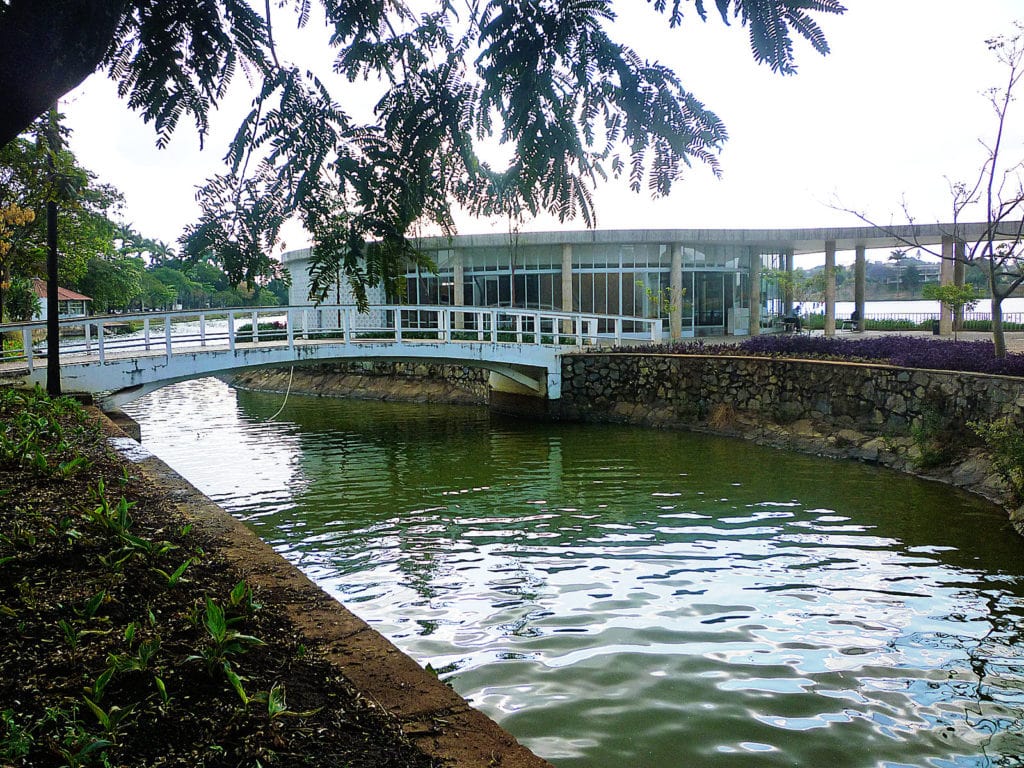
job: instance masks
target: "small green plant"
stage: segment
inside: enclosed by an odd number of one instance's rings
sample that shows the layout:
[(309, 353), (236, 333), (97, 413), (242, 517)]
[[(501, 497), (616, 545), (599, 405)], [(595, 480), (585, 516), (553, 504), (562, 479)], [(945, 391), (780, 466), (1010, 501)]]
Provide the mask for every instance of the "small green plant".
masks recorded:
[(57, 623), (62, 632), (65, 643), (73, 656), (76, 656), (82, 641), (86, 637), (92, 635), (104, 635), (109, 634), (110, 630), (80, 629), (74, 622), (70, 622), (64, 619), (60, 619)]
[(122, 707), (115, 705), (105, 709), (84, 694), (83, 699), (90, 710), (94, 714), (109, 740), (109, 744), (116, 744), (118, 732), (122, 724), (133, 712), (135, 706)]
[[(232, 589), (229, 595), (229, 602), (232, 608), (240, 611), (246, 615), (253, 615), (263, 606), (255, 600), (253, 593), (249, 585), (244, 580), (240, 580)], [(231, 619), (228, 623), (233, 623), (236, 619)]]
[(135, 645), (136, 637), (141, 628), (136, 622), (129, 622), (124, 631), (124, 638), (128, 646), (128, 653), (109, 653), (107, 657), (107, 667), (91, 686), (86, 687), (86, 693), (91, 694), (94, 703), (99, 704), (102, 700), (107, 686), (116, 674), (143, 673), (148, 672), (152, 673), (154, 684), (162, 701), (166, 704), (169, 698), (164, 682), (155, 669), (154, 661), (161, 646), (161, 640), (159, 636), (148, 638)]
[(88, 467), (89, 463), (85, 457), (77, 456), (67, 461), (59, 462), (56, 468), (56, 475), (61, 478), (65, 479), (71, 476), (81, 469)]
[(81, 609), (76, 609), (75, 612), (78, 617), (87, 620), (93, 619), (107, 597), (107, 591), (103, 588), (86, 601)]
[(152, 570), (164, 578), (167, 586), (171, 588), (175, 586), (181, 581), (186, 570), (193, 562), (192, 558), (187, 558), (173, 571), (169, 573), (161, 568), (155, 567)]
[(0, 712), (0, 725), (3, 729), (0, 735), (0, 762), (5, 764), (26, 757), (30, 753), (35, 740), (34, 735), (34, 727), (23, 725), (16, 716), (14, 710), (6, 709)]
[(211, 674), (219, 668), (223, 668), (229, 657), (243, 653), (251, 646), (265, 645), (263, 641), (254, 636), (242, 633), (232, 629), (223, 609), (211, 597), (205, 596), (205, 612), (202, 622), (207, 634), (207, 641), (199, 653), (189, 656), (188, 660), (202, 660)]
[(286, 693), (283, 685), (275, 683), (269, 691), (260, 693), (252, 699), (266, 702), (267, 714), (271, 721), (283, 717), (296, 717), (301, 718), (311, 716), (319, 712), (320, 708), (302, 711), (294, 711), (287, 708)]
[(94, 760), (99, 759), (106, 763), (104, 759), (106, 750), (113, 745), (112, 741), (98, 737), (88, 731), (78, 718), (77, 707), (72, 706), (70, 709), (52, 708), (47, 711), (46, 719), (57, 726), (58, 737), (53, 740), (52, 748), (63, 760), (66, 768), (83, 768), (94, 764)]
[[(973, 284), (958, 285), (950, 283), (942, 285), (928, 284), (922, 288), (922, 296), (926, 299), (934, 299), (950, 310), (955, 318), (964, 310), (971, 311), (981, 299)], [(958, 327), (954, 323), (954, 341), (958, 335)]]
[(74, 624), (63, 619), (58, 621), (58, 625), (62, 631), (66, 645), (73, 656), (76, 655), (79, 648), (81, 637), (81, 633)]
[(1011, 418), (1007, 417), (989, 422), (974, 421), (967, 424), (982, 440), (989, 451), (995, 470), (1007, 484), (1015, 501), (1024, 500), (1024, 431), (1013, 422)]
[(101, 478), (92, 492), (96, 505), (86, 510), (86, 518), (97, 524), (100, 528), (116, 535), (122, 535), (128, 532), (132, 524), (132, 520), (128, 510), (135, 505), (122, 496), (116, 504), (112, 506), (107, 498), (105, 484)]
[(686, 293), (685, 289), (681, 288), (674, 292), (671, 288), (667, 287), (656, 290), (647, 285), (643, 280), (636, 280), (635, 285), (644, 291), (648, 300), (659, 315), (670, 315), (684, 304), (683, 300)]
[(947, 463), (953, 459), (956, 453), (958, 443), (957, 434), (939, 409), (934, 407), (924, 407), (920, 418), (911, 428), (911, 437), (919, 452), (917, 463), (920, 468), (925, 469), (933, 468)]
[(47, 532), (56, 537), (61, 536), (65, 538), (68, 545), (72, 544), (76, 540), (81, 538), (81, 533), (75, 526), (75, 519), (69, 516), (63, 516), (54, 523), (47, 527)]

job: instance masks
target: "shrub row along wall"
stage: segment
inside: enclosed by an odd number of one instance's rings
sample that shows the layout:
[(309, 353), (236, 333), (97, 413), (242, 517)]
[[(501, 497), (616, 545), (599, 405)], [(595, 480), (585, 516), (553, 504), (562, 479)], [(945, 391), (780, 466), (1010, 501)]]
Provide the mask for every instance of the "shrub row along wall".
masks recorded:
[(803, 419), (873, 435), (908, 436), (913, 427), (938, 416), (949, 425), (963, 425), (972, 420), (989, 421), (1008, 416), (1024, 427), (1024, 379), (978, 374), (905, 369), (883, 365), (730, 356), (590, 354), (563, 357), (562, 412), (566, 417), (637, 421), (637, 406), (642, 406), (642, 422), (687, 425), (708, 421), (717, 406), (726, 406), (785, 424)]
[(293, 371), (286, 367), (253, 369), (234, 374), (231, 383), (242, 389), (278, 392), (290, 391), (299, 394), (417, 402), (441, 402), (465, 404), (486, 404), (488, 371), (466, 366), (414, 362), (352, 361), (311, 365), (295, 366)]

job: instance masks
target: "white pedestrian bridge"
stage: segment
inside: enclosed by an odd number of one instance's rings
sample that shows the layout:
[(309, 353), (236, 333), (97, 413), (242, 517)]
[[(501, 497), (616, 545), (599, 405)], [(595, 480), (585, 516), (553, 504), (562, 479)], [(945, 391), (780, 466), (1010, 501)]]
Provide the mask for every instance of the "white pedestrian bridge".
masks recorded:
[[(491, 388), (555, 400), (561, 395), (561, 354), (599, 344), (620, 344), (626, 340), (661, 341), (662, 328), (660, 319), (464, 306), (375, 305), (362, 312), (350, 304), (181, 311), (61, 319), (60, 359), (61, 391), (96, 395), (111, 405), (127, 402), (170, 383), (244, 369), (347, 360), (417, 361), (456, 364), (489, 369)], [(48, 345), (45, 322), (0, 324), (4, 352), (0, 358), (0, 384), (24, 387), (46, 386)]]

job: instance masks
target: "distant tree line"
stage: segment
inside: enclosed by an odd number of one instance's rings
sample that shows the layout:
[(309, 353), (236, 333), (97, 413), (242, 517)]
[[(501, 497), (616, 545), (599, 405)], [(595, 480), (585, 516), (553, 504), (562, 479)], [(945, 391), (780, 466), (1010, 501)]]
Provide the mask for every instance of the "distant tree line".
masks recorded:
[(233, 284), (224, 271), (210, 260), (180, 258), (171, 245), (142, 235), (120, 219), (124, 196), (114, 187), (99, 182), (93, 172), (83, 167), (62, 141), (52, 142), (46, 133), (57, 131), (62, 139), (67, 135), (57, 122), (43, 117), (32, 125), (32, 130), (0, 148), (0, 318), (6, 322), (30, 319), (39, 308), (30, 284), (33, 277), (45, 277), (46, 249), (46, 202), (51, 195), (58, 201), (59, 285), (91, 297), (93, 313), (134, 310), (287, 304), (287, 288), (282, 272), (249, 288)]
[[(925, 298), (923, 291), (927, 284), (937, 282), (935, 275), (938, 265), (934, 260), (926, 260), (902, 250), (894, 250), (886, 260), (870, 260), (866, 262), (865, 277), (865, 296), (867, 300), (913, 300)], [(836, 265), (836, 294), (839, 301), (854, 301), (855, 274), (853, 265)], [(989, 295), (987, 274), (979, 265), (968, 265), (965, 275), (965, 283), (974, 286), (978, 295), (984, 297)], [(813, 278), (824, 270), (823, 266), (803, 271), (804, 278), (813, 284)]]

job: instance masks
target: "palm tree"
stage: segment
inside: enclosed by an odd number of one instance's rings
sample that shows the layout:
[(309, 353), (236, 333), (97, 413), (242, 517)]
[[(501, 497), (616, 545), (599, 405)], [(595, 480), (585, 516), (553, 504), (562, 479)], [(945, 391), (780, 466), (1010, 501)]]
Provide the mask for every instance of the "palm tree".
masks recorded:
[(900, 294), (900, 284), (902, 268), (902, 263), (907, 257), (907, 253), (906, 249), (896, 249), (891, 252), (889, 256), (889, 260), (895, 263), (896, 275), (896, 298), (899, 298)]

